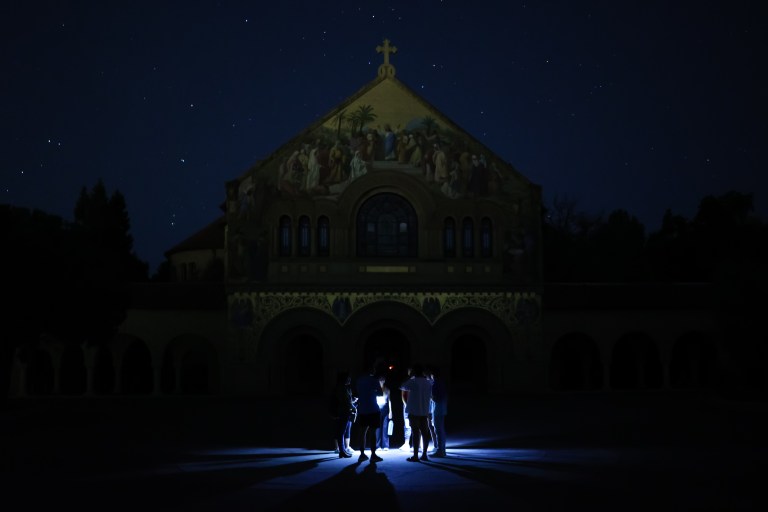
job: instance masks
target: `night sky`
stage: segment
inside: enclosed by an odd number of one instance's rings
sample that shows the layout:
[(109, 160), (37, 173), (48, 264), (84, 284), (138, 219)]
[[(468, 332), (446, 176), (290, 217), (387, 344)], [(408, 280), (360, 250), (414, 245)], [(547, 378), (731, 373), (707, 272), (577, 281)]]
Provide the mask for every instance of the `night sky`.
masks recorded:
[(136, 252), (155, 271), (168, 249), (220, 216), (226, 181), (235, 178), (375, 78), (383, 57), (375, 49), (387, 37), (398, 50), (391, 58), (398, 79), (542, 188), (546, 206), (556, 197), (572, 199), (580, 211), (598, 213), (624, 208), (654, 232), (667, 208), (690, 219), (702, 198), (734, 190), (753, 194), (758, 216), (768, 221), (766, 59), (766, 15), (760, 2), (595, 1), (521, 2), (447, 1), (371, 2), (163, 2), (49, 2), (9, 0), (0, 7), (1, 92), (0, 202), (41, 210), (70, 219), (80, 191), (102, 179), (109, 193), (119, 189), (127, 201)]

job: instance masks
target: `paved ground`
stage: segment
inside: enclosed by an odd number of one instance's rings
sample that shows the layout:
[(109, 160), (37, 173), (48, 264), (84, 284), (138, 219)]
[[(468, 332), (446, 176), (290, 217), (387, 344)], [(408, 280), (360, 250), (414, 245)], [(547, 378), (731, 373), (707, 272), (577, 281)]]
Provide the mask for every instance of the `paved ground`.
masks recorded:
[(17, 505), (3, 510), (39, 510), (50, 507), (81, 510), (159, 510), (168, 511), (313, 510), (341, 507), (375, 511), (458, 510), (476, 507), (510, 510), (768, 510), (765, 481), (768, 474), (767, 402), (730, 400), (703, 395), (668, 394), (552, 395), (473, 399), (453, 397), (448, 421), (448, 457), (421, 463), (406, 462), (408, 453), (395, 449), (380, 454), (384, 460), (378, 464), (338, 458), (331, 450), (322, 401), (200, 397), (121, 399), (38, 399), (11, 403), (0, 415), (2, 430), (2, 497)]

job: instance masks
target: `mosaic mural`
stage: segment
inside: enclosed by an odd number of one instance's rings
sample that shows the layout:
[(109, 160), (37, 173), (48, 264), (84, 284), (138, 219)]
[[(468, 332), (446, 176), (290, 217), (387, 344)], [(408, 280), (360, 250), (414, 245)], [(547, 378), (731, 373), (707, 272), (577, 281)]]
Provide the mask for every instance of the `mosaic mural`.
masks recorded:
[(385, 170), (400, 172), (420, 177), (436, 192), (448, 198), (494, 197), (511, 190), (524, 179), (507, 163), (492, 154), (478, 142), (466, 134), (394, 77), (395, 72), (388, 56), (397, 50), (386, 41), (376, 49), (384, 55), (384, 64), (380, 65), (378, 79), (281, 148), (259, 165), (229, 192), (246, 213), (260, 203), (257, 195), (267, 193), (287, 197), (339, 195), (354, 181), (369, 173)]

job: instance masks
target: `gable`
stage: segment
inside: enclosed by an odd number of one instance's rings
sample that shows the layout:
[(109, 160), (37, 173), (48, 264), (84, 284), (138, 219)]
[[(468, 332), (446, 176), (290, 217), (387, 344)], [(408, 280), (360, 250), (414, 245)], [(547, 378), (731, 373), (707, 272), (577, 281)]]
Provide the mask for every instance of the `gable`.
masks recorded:
[(322, 196), (333, 198), (339, 196), (350, 182), (365, 173), (379, 170), (396, 171), (422, 178), (437, 195), (451, 199), (464, 198), (481, 198), (507, 200), (511, 197), (539, 196), (539, 188), (470, 134), (463, 130), (436, 108), (394, 77), (394, 68), (385, 61), (385, 73), (380, 69), (379, 76), (228, 185), (230, 197), (244, 198), (259, 189), (271, 196), (293, 197)]

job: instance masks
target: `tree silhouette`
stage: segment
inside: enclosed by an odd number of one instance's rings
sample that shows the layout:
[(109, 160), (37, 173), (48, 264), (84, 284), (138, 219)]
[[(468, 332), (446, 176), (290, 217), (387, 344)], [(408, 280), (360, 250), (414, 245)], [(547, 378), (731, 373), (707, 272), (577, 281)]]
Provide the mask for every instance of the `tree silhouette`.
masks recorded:
[(437, 123), (435, 119), (429, 116), (427, 116), (422, 119), (421, 124), (424, 128), (426, 132), (426, 136), (429, 137), (437, 128)]
[(65, 239), (69, 234), (67, 226), (62, 218), (39, 211), (2, 205), (0, 209), (0, 223), (4, 228), (4, 241), (11, 250), (1, 251), (4, 293), (7, 300), (2, 311), (4, 335), (0, 339), (0, 394), (4, 406), (10, 380), (10, 373), (17, 348), (23, 361), (31, 359), (34, 347), (43, 333), (55, 327), (58, 308), (68, 275), (66, 269), (59, 266), (65, 244)]
[(337, 123), (337, 129), (336, 138), (338, 139), (340, 138), (341, 130), (341, 126), (343, 122), (347, 119), (346, 112), (346, 110), (343, 110), (337, 114), (335, 118)]
[(148, 268), (146, 263), (140, 261), (133, 250), (133, 239), (130, 233), (130, 221), (124, 197), (119, 191), (114, 191), (109, 198), (102, 180), (98, 180), (90, 192), (83, 186), (74, 210), (74, 225), (90, 242), (104, 251), (108, 252), (111, 257), (115, 259), (116, 270), (120, 271), (124, 280), (131, 282), (147, 280)]
[(377, 118), (377, 114), (374, 113), (374, 107), (370, 105), (361, 105), (349, 116), (353, 123), (353, 132), (361, 134), (363, 129), (368, 123), (372, 122)]
[(589, 274), (593, 280), (603, 282), (634, 282), (647, 280), (647, 272), (645, 258), (645, 229), (639, 220), (624, 210), (620, 209), (612, 212), (606, 222), (600, 224), (591, 235), (590, 242)]
[[(75, 221), (70, 223), (59, 217), (34, 210), (4, 206), (0, 209), (2, 225), (7, 227), (7, 241), (13, 250), (4, 252), (2, 262), (6, 296), (11, 299), (5, 311), (7, 319), (4, 323), (8, 336), (1, 339), (2, 367), (0, 375), (4, 387), (8, 382), (6, 376), (10, 370), (17, 348), (23, 361), (33, 354), (43, 335), (65, 345), (101, 344), (112, 338), (125, 317), (129, 302), (128, 284), (135, 279), (146, 280), (147, 265), (137, 259), (132, 250), (132, 239), (129, 232), (130, 224), (123, 196), (118, 191), (109, 198), (100, 180), (90, 192), (83, 188), (75, 208)], [(11, 275), (25, 277), (12, 279)]]

